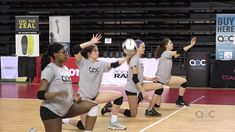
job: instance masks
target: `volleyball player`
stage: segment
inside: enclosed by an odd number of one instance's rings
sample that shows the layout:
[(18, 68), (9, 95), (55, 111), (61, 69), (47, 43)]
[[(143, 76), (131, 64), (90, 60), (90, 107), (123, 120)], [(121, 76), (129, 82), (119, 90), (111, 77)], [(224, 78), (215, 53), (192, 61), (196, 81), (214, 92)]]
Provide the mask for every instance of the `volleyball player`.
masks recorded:
[[(128, 117), (134, 117), (137, 115), (138, 111), (138, 104), (137, 95), (139, 94), (143, 95), (143, 98), (150, 101), (150, 103), (148, 107), (145, 112), (146, 117), (147, 116), (161, 116), (161, 114), (154, 109), (154, 106), (156, 102), (158, 96), (161, 96), (163, 91), (163, 85), (159, 83), (151, 82), (144, 82), (144, 80), (149, 81), (153, 81), (157, 79), (154, 77), (144, 77), (143, 72), (144, 74), (144, 65), (142, 61), (141, 62), (141, 58), (145, 51), (145, 43), (141, 40), (137, 40), (135, 41), (137, 46), (136, 55), (132, 56), (128, 62), (129, 67), (128, 74), (127, 85), (126, 83), (125, 91), (128, 98), (129, 109), (120, 109), (120, 113), (121, 113)], [(149, 91), (154, 91), (154, 93), (151, 100), (149, 100), (147, 93), (145, 93)], [(111, 106), (107, 104), (103, 109), (105, 115), (111, 108), (108, 108)]]
[(63, 45), (56, 43), (50, 45), (46, 54), (42, 58), (42, 63), (41, 67), (42, 71), (41, 75), (40, 88), (37, 94), (37, 97), (42, 100), (43, 100), (40, 109), (40, 115), (44, 125), (46, 132), (61, 132), (62, 122), (62, 118), (68, 118), (76, 116), (87, 113), (86, 121), (85, 132), (89, 132), (93, 130), (98, 112), (98, 105), (94, 102), (90, 101), (82, 100), (79, 96), (73, 97), (73, 91), (72, 84), (69, 72), (67, 67), (62, 64), (67, 60), (67, 53)]
[[(112, 109), (111, 114), (111, 120), (108, 125), (109, 130), (110, 129), (121, 130), (125, 130), (126, 126), (122, 125), (117, 119), (120, 107), (123, 102), (123, 97), (121, 93), (113, 90), (100, 91), (100, 88), (104, 72), (108, 72), (111, 68), (115, 68), (119, 66), (123, 63), (125, 62), (128, 57), (128, 56), (124, 59), (111, 63), (100, 61), (98, 60), (99, 56), (99, 52), (97, 46), (93, 44), (97, 44), (100, 43), (101, 35), (97, 34), (91, 39), (91, 40), (85, 43), (78, 45), (77, 44), (74, 48), (74, 52), (76, 60), (76, 62), (79, 68), (80, 72), (79, 90), (78, 92), (81, 97), (84, 98), (92, 100), (98, 103), (98, 104), (113, 101)], [(80, 121), (70, 119), (66, 119), (64, 120), (65, 124), (70, 124), (79, 128), (79, 129), (83, 129), (86, 124), (86, 122), (84, 122), (85, 117), (83, 114)], [(81, 54), (79, 51), (81, 51), (82, 50)]]
[[(176, 102), (176, 105), (181, 106), (189, 106), (189, 104), (185, 101), (183, 97), (186, 89), (188, 86), (187, 80), (185, 78), (177, 76), (173, 76), (171, 75), (172, 65), (173, 67), (172, 57), (177, 58), (186, 52), (194, 46), (196, 42), (196, 37), (193, 37), (190, 44), (186, 46), (181, 49), (175, 51), (171, 51), (173, 50), (173, 45), (172, 41), (168, 38), (167, 38), (162, 41), (162, 45), (156, 49), (155, 55), (156, 59), (160, 59), (159, 62), (158, 69), (155, 75), (158, 79), (158, 82), (163, 84), (166, 85), (175, 85), (179, 87), (179, 91), (178, 98)], [(154, 106), (159, 107), (160, 107), (161, 99), (161, 95), (158, 99), (157, 104)]]

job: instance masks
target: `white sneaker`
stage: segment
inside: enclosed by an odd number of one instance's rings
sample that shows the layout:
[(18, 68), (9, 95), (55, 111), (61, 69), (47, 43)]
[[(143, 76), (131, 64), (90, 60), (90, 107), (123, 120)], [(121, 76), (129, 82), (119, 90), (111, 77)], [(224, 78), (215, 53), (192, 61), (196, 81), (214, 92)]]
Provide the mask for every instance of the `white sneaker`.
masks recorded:
[(123, 125), (117, 121), (117, 122), (112, 123), (110, 122), (109, 121), (108, 129), (115, 130), (126, 130), (126, 126)]

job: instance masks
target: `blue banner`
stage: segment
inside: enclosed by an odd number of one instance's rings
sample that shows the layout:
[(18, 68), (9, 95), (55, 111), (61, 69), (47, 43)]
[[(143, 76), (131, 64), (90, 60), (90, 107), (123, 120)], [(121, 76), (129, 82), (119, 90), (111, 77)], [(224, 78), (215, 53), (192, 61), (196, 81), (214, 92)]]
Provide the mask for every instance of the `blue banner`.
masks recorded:
[(217, 14), (216, 17), (216, 60), (235, 60), (235, 14)]

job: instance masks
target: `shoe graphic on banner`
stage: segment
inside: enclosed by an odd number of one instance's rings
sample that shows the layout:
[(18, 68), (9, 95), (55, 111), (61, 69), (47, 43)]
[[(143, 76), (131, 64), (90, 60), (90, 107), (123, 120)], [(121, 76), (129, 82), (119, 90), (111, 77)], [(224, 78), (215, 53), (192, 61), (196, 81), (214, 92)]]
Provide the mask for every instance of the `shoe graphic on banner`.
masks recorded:
[(28, 42), (27, 51), (28, 55), (31, 55), (29, 56), (33, 55), (34, 41), (34, 37), (32, 35), (28, 35)]
[(28, 40), (27, 36), (25, 35), (24, 34), (21, 40), (21, 44), (22, 50), (23, 55), (26, 55), (27, 54)]

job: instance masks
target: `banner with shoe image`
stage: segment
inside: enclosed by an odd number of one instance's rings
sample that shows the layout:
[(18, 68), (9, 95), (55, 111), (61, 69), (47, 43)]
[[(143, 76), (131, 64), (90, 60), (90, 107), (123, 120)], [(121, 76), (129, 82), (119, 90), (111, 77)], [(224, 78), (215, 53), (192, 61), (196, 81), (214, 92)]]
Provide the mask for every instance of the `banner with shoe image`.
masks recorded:
[(37, 16), (16, 16), (15, 19), (15, 29), (16, 33), (15, 38), (16, 55), (19, 56), (24, 56), (35, 57), (39, 56), (39, 33), (38, 35), (39, 27), (39, 17)]
[(15, 38), (16, 40), (16, 55), (19, 56), (30, 56), (34, 57), (39, 56), (39, 35), (37, 34), (16, 34)]

